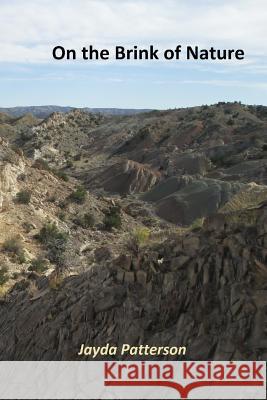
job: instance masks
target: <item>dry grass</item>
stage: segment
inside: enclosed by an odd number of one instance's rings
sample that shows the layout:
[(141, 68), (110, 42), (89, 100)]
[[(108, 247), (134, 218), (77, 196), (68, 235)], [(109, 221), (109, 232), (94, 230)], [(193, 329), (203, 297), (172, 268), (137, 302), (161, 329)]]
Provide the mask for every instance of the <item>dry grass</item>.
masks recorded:
[(49, 288), (55, 290), (59, 289), (59, 288), (63, 281), (67, 276), (63, 274), (61, 274), (55, 271), (54, 271), (50, 274), (49, 279)]
[(227, 213), (244, 209), (255, 207), (263, 201), (267, 199), (267, 189), (263, 188), (263, 187), (256, 184), (252, 183), (245, 189), (236, 194), (233, 198), (220, 209), (220, 213)]
[(249, 226), (253, 226), (256, 225), (259, 214), (258, 210), (256, 209), (254, 210), (242, 210), (239, 212), (229, 212), (231, 213), (225, 215), (225, 219), (228, 224), (237, 225)]

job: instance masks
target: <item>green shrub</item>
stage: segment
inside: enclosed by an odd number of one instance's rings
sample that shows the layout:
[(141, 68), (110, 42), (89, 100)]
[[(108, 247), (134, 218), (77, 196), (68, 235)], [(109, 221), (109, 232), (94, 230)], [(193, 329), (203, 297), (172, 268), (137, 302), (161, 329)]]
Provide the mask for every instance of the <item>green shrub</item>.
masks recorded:
[(42, 273), (46, 272), (48, 268), (46, 260), (43, 259), (39, 257), (33, 260), (32, 261), (30, 267), (28, 269), (29, 271), (33, 271), (38, 273)]
[(70, 160), (68, 160), (66, 164), (67, 169), (68, 168), (72, 168), (73, 166), (73, 162)]
[(33, 135), (32, 134), (32, 133), (28, 127), (23, 127), (19, 133), (18, 142), (22, 144), (24, 144), (30, 140), (31, 140)]
[(47, 198), (48, 203), (49, 202), (52, 203), (56, 202), (57, 198), (55, 194), (51, 195)]
[(2, 266), (0, 269), (0, 286), (4, 285), (9, 279), (8, 274), (8, 268), (6, 266)]
[(135, 230), (133, 233), (133, 237), (140, 246), (145, 244), (149, 239), (150, 235), (150, 230), (147, 228), (142, 228)]
[(25, 190), (18, 192), (16, 195), (16, 202), (20, 204), (29, 204), (31, 199), (31, 195), (32, 195), (31, 191), (27, 190)]
[(63, 201), (58, 204), (59, 208), (63, 210), (66, 209), (67, 205), (68, 204), (66, 200), (64, 201)]
[(19, 264), (22, 264), (26, 262), (26, 259), (23, 251), (18, 255), (17, 256), (17, 260)]
[(42, 228), (36, 238), (46, 247), (47, 251), (47, 256), (51, 262), (57, 263), (57, 265), (61, 264), (63, 259), (63, 255), (66, 249), (66, 245), (68, 240), (68, 234), (64, 232), (60, 231), (54, 223), (46, 223)]
[(16, 280), (17, 278), (18, 280), (19, 274), (18, 272), (14, 272), (12, 275), (12, 279)]
[(132, 233), (130, 235), (126, 244), (127, 244), (127, 248), (136, 255), (138, 255), (142, 246), (144, 246), (148, 241), (150, 237), (150, 230), (147, 228), (140, 228), (138, 229), (137, 229)]
[(20, 181), (25, 182), (27, 177), (26, 174), (22, 173), (18, 175), (17, 180), (18, 181)]
[(86, 189), (82, 186), (79, 186), (77, 189), (70, 194), (69, 199), (74, 202), (79, 204), (83, 204), (84, 203), (86, 199), (87, 193)]
[(66, 219), (66, 214), (62, 211), (61, 210), (58, 214), (58, 217), (61, 221), (65, 221)]
[(106, 214), (103, 221), (104, 225), (104, 227), (106, 230), (110, 230), (113, 228), (117, 228), (118, 230), (121, 226), (122, 222), (120, 212), (120, 208), (116, 206), (113, 206)]
[(52, 171), (54, 175), (66, 182), (70, 179), (69, 178), (68, 175), (64, 172), (62, 171), (54, 170)]
[(55, 223), (46, 223), (41, 229), (38, 235), (37, 234), (37, 238), (42, 244), (47, 245), (51, 243), (52, 242), (59, 241), (66, 242), (67, 240), (68, 235), (64, 232), (60, 231), (57, 227)]
[(47, 161), (41, 158), (38, 159), (37, 158), (33, 165), (34, 168), (41, 170), (51, 171), (51, 169)]
[(227, 125), (231, 126), (234, 125), (234, 120), (233, 119), (229, 119), (227, 122)]
[(89, 228), (94, 226), (96, 222), (95, 219), (95, 218), (92, 214), (88, 213), (85, 213), (85, 214), (78, 216), (74, 221), (74, 223), (80, 226), (85, 229)]
[(82, 157), (81, 153), (76, 154), (73, 158), (74, 160), (75, 161), (80, 161), (81, 159), (81, 155)]

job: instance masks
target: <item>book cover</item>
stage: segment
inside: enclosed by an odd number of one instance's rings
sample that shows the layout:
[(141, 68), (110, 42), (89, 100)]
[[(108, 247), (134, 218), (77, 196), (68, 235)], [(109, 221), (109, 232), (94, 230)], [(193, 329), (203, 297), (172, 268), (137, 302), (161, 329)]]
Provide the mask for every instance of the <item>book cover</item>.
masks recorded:
[(266, 398), (267, 321), (267, 67), (266, 61), (267, 3), (263, 0), (75, 0), (27, 0), (0, 0), (0, 399), (170, 399), (261, 399)]

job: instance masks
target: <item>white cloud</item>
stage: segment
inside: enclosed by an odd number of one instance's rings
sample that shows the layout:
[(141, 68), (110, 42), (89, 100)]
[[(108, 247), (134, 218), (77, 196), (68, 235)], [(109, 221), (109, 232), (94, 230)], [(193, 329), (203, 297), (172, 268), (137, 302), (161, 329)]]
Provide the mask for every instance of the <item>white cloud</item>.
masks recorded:
[(214, 86), (229, 87), (246, 88), (257, 89), (261, 89), (266, 90), (267, 88), (267, 83), (265, 82), (252, 82), (233, 80), (216, 80), (212, 79), (210, 80), (188, 80), (180, 81), (179, 83), (185, 84), (202, 85), (209, 85)]
[(266, 39), (267, 35), (267, 11), (266, 0), (235, 0), (215, 1), (171, 0), (61, 0), (1, 0), (0, 7), (0, 62), (48, 62), (52, 61), (51, 50), (55, 45), (62, 44), (67, 47), (79, 49), (83, 45), (93, 44), (107, 48), (121, 44), (154, 44), (158, 46), (167, 46), (179, 43), (196, 44), (200, 43), (204, 46), (210, 46), (230, 48), (244, 48), (248, 56), (252, 58), (257, 65), (261, 65), (263, 57), (267, 55)]
[(154, 81), (155, 84), (160, 85), (173, 85), (171, 86), (180, 85), (205, 85), (221, 87), (232, 87), (241, 88), (258, 89), (267, 90), (267, 83), (265, 82), (250, 82), (242, 80), (234, 80), (205, 79), (207, 80), (201, 79), (186, 79), (182, 80), (158, 80)]

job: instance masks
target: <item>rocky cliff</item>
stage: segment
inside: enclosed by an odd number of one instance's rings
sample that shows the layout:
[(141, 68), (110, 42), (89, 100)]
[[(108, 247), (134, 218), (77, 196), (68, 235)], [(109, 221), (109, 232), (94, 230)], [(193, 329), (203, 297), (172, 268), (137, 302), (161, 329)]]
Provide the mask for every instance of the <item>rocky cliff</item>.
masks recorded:
[[(174, 346), (183, 345), (187, 347), (186, 359), (249, 360), (267, 360), (266, 308), (267, 304), (266, 280), (267, 274), (266, 262), (267, 248), (267, 207), (263, 206), (249, 211), (215, 216), (207, 220), (203, 228), (182, 236), (170, 236), (168, 242), (143, 249), (138, 256), (130, 253), (126, 256), (121, 256), (106, 265), (102, 263), (88, 272), (65, 279), (55, 291), (50, 288), (48, 280), (34, 275), (16, 285), (6, 299), (2, 301), (0, 311), (1, 328), (0, 335), (0, 360), (79, 360), (77, 353), (82, 343), (98, 346), (107, 343), (119, 346), (124, 343)], [(30, 288), (33, 281), (37, 287), (33, 296)]]

